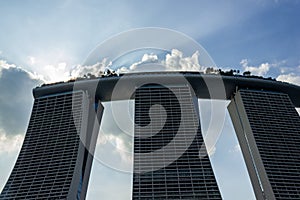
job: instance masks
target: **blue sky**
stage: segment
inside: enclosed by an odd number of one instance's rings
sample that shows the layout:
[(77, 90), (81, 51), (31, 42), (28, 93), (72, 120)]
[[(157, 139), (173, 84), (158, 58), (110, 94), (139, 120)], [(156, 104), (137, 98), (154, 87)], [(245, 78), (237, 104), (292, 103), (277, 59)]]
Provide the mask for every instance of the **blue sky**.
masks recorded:
[[(4, 185), (17, 156), (25, 133), (33, 100), (32, 95), (32, 88), (44, 81), (58, 81), (66, 78), (73, 67), (81, 64), (92, 50), (100, 43), (106, 39), (118, 33), (135, 28), (148, 27), (160, 27), (173, 29), (188, 35), (193, 38), (205, 48), (218, 66), (223, 69), (231, 69), (250, 70), (254, 74), (277, 78), (277, 80), (285, 81), (300, 85), (300, 29), (299, 25), (300, 13), (300, 2), (296, 0), (284, 0), (206, 1), (104, 1), (39, 0), (10, 1), (0, 0), (0, 111), (0, 189)], [(252, 188), (249, 189), (249, 182), (228, 114), (226, 113), (225, 124), (215, 151), (211, 158), (224, 199), (253, 199)], [(102, 165), (97, 162), (93, 167), (90, 190), (87, 199), (97, 199), (101, 193), (105, 198), (124, 199), (130, 195), (128, 188), (130, 181), (130, 176), (113, 170)], [(122, 145), (118, 137), (109, 137), (117, 144)], [(112, 193), (116, 187), (120, 193)], [(110, 129), (102, 127), (103, 131)]]

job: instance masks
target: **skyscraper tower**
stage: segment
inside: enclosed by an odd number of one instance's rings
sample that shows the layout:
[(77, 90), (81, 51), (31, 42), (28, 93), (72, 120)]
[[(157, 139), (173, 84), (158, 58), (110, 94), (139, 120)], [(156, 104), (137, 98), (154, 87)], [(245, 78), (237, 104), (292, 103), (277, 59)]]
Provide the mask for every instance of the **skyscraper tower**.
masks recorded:
[[(80, 91), (76, 91), (43, 96), (36, 98), (34, 104), (29, 124), (22, 148), (13, 170), (0, 196), (1, 199), (84, 199), (85, 197), (93, 158), (92, 154), (95, 146), (95, 142), (98, 134), (97, 127), (94, 131), (94, 120), (101, 120), (102, 112), (103, 108), (99, 102), (95, 103), (95, 99), (89, 99), (87, 93)], [(83, 143), (83, 139), (90, 142)]]
[(287, 94), (280, 92), (245, 89), (241, 89), (236, 93), (229, 106), (230, 113), (246, 163), (257, 200), (272, 199), (284, 200), (293, 199), (300, 199), (300, 118), (292, 102)]
[(201, 147), (204, 143), (201, 131), (198, 109), (198, 101), (188, 85), (178, 85), (166, 87), (158, 84), (145, 85), (137, 89), (135, 95), (135, 127), (134, 150), (133, 198), (136, 199), (221, 199), (221, 197), (206, 149), (202, 150), (204, 154), (202, 158), (200, 154)]

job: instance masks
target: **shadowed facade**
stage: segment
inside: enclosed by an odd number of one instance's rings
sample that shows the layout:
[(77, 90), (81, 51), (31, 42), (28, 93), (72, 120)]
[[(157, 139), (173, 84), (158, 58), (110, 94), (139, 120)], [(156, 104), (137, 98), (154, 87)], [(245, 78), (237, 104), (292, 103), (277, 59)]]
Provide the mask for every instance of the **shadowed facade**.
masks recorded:
[(238, 138), (246, 163), (255, 194), (258, 200), (271, 199), (283, 200), (300, 199), (300, 117), (287, 94), (272, 91), (250, 90), (241, 89), (237, 92), (229, 106), (229, 109)]
[(78, 91), (36, 98), (34, 104), (26, 135), (18, 158), (11, 174), (5, 186), (0, 195), (0, 199), (84, 199), (86, 194), (90, 171), (93, 159), (92, 153), (93, 153), (98, 132), (97, 131), (98, 126), (94, 130), (94, 120), (101, 120), (103, 108), (101, 105), (90, 100), (84, 91)]
[[(133, 199), (222, 199), (217, 184), (205, 146), (201, 131), (197, 98), (193, 96), (188, 85), (171, 86), (167, 87), (155, 84), (143, 86), (137, 89), (135, 95), (135, 126), (134, 149)], [(204, 155), (201, 158), (200, 151), (201, 149)]]

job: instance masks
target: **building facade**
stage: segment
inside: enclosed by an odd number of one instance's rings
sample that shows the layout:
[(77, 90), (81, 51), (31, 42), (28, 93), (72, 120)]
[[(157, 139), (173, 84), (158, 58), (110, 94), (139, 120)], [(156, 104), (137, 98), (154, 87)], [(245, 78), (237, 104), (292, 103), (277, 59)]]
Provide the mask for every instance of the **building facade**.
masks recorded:
[[(223, 76), (225, 96), (219, 95), (216, 80), (220, 80), (220, 76), (207, 76), (197, 73), (177, 73), (167, 72), (165, 73), (151, 73), (131, 74), (125, 77), (104, 77), (99, 79), (79, 81), (76, 86), (71, 82), (44, 86), (33, 89), (35, 99), (26, 135), (18, 158), (9, 178), (0, 195), (0, 199), (85, 199), (95, 147), (103, 110), (102, 102), (111, 101), (114, 88), (121, 78), (125, 81), (120, 87), (115, 100), (135, 99), (134, 151), (132, 199), (222, 199), (203, 140), (197, 98), (211, 98), (210, 93), (214, 93), (216, 99), (231, 100), (229, 110), (245, 160), (254, 190), (257, 199), (300, 199), (300, 118), (294, 107), (300, 107), (300, 87), (281, 82), (252, 78)], [(153, 84), (138, 85), (146, 80)], [(134, 90), (134, 96), (130, 92), (130, 88)], [(182, 77), (188, 81), (183, 84)], [(154, 84), (162, 81), (164, 84)], [(212, 87), (207, 87), (208, 82)]]
[(236, 132), (246, 163), (254, 191), (257, 199), (274, 199), (281, 200), (300, 199), (300, 117), (287, 94), (280, 92), (256, 90), (242, 89), (237, 92), (228, 107)]
[[(132, 199), (211, 199), (222, 199), (218, 187), (208, 155), (206, 151), (201, 131), (197, 99), (188, 85), (171, 86), (167, 87), (155, 84), (143, 86), (137, 89), (135, 95), (135, 124), (133, 191)], [(200, 155), (201, 146), (204, 154)]]
[(93, 160), (92, 152), (95, 145), (95, 139), (98, 130), (92, 130), (95, 124), (88, 121), (101, 120), (103, 108), (100, 103), (96, 103), (91, 101), (86, 93), (82, 91), (77, 91), (40, 97), (35, 99), (30, 120), (24, 141), (16, 163), (6, 184), (0, 195), (0, 199), (78, 199), (84, 199), (86, 194), (87, 186), (89, 178), (91, 165)]

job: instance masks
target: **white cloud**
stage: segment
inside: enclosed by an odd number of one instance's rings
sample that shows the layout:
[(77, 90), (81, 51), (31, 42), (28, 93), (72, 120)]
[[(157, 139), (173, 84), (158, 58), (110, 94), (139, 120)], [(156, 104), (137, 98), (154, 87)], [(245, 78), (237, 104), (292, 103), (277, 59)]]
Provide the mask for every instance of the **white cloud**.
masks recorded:
[(130, 164), (132, 160), (131, 151), (125, 143), (126, 143), (124, 139), (122, 137), (112, 134), (107, 135), (102, 133), (97, 142), (97, 144), (102, 145), (109, 143), (113, 146), (115, 147), (114, 150), (115, 153), (119, 154), (123, 162), (129, 163)]
[(132, 170), (132, 159), (133, 154), (132, 150), (128, 144), (128, 143), (132, 141), (130, 137), (130, 141), (126, 141), (125, 137), (123, 137), (118, 134), (114, 133), (109, 134), (100, 131), (98, 138), (97, 143), (95, 154), (94, 156), (95, 160), (99, 162), (112, 169), (114, 169), (118, 171), (127, 172), (131, 172)]
[(239, 144), (236, 144), (233, 149), (228, 150), (230, 151), (228, 152), (233, 153), (241, 152), (241, 149)]
[[(126, 124), (128, 130), (122, 130), (123, 124), (121, 125), (117, 123), (118, 119), (116, 119), (113, 113), (113, 107), (117, 108), (115, 104), (117, 104), (120, 106), (125, 106), (128, 104), (124, 101), (116, 101), (114, 102), (106, 102), (103, 104), (104, 108), (104, 111), (98, 136), (97, 144), (94, 157), (100, 163), (108, 167), (117, 171), (128, 172), (132, 172), (132, 158), (133, 154), (132, 150), (133, 132), (133, 128), (134, 124), (130, 122)], [(128, 117), (128, 113), (122, 112), (118, 113), (118, 117), (123, 119)], [(129, 107), (132, 103), (133, 105), (133, 101), (129, 101)], [(131, 133), (126, 132), (131, 130)], [(129, 112), (133, 112), (133, 109)]]
[[(132, 64), (129, 68), (124, 67), (120, 67), (117, 71), (117, 73), (126, 73), (130, 72), (147, 71), (154, 71), (167, 71), (200, 71), (204, 72), (205, 71), (205, 67), (201, 66), (198, 59), (199, 55), (199, 51), (196, 51), (193, 55), (185, 57), (181, 51), (176, 49), (172, 49), (170, 53), (166, 55), (164, 60), (159, 60), (157, 55), (153, 54), (144, 54), (141, 60)], [(157, 68), (152, 68), (155, 66), (150, 66), (151, 68), (144, 67), (150, 63), (156, 63), (160, 66)]]
[(3, 69), (16, 68), (16, 65), (7, 63), (8, 62), (4, 60), (0, 60), (0, 76), (1, 78), (1, 73)]
[(277, 77), (277, 80), (280, 81), (286, 82), (298, 85), (300, 85), (300, 76), (293, 73), (288, 73), (290, 74), (282, 74)]
[(111, 64), (111, 62), (104, 58), (102, 61), (90, 66), (86, 66), (78, 65), (71, 69), (70, 73), (70, 77), (74, 77), (72, 78), (78, 77), (82, 77), (87, 74), (89, 73), (94, 75), (96, 76), (100, 76)]
[(122, 68), (117, 69), (116, 73), (118, 74), (129, 73), (130, 71), (131, 70), (125, 67), (120, 67)]
[(268, 63), (263, 63), (258, 66), (250, 66), (249, 63), (247, 59), (243, 59), (240, 63), (244, 69), (246, 71), (250, 71), (253, 75), (262, 76), (266, 75), (269, 71), (271, 66), (273, 65)]
[[(88, 74), (92, 74), (96, 76), (100, 76), (101, 72), (105, 71), (106, 68), (110, 66), (110, 61), (109, 63), (107, 59), (103, 59), (102, 61), (90, 66), (84, 66), (79, 64), (72, 68), (68, 66), (67, 62), (62, 61), (58, 62), (49, 63), (45, 61), (45, 59), (40, 58), (32, 56), (28, 56), (27, 65), (27, 69), (28, 68), (32, 71), (24, 70), (26, 71), (34, 77), (37, 77), (42, 80), (46, 83), (52, 83), (62, 81), (67, 81), (72, 78), (81, 77)], [(2, 61), (2, 66), (3, 64), (5, 68), (16, 67), (14, 64), (7, 64), (6, 61)], [(0, 67), (0, 71), (1, 73), (1, 69)]]
[(43, 77), (42, 76), (37, 74), (38, 73), (31, 72), (21, 67), (14, 65), (16, 64), (10, 64), (6, 62), (8, 61), (4, 60), (0, 60), (0, 78), (3, 70), (4, 69), (8, 70), (11, 69), (15, 69), (13, 70), (23, 72), (27, 74), (28, 74), (28, 76), (32, 79), (43, 80)]
[(3, 129), (0, 129), (0, 155), (4, 153), (13, 153), (19, 151), (21, 147), (24, 138), (23, 136), (19, 134), (17, 135), (9, 136), (5, 133)]
[(154, 62), (158, 61), (158, 56), (153, 54), (144, 54), (142, 58), (142, 62)]
[(158, 61), (158, 56), (154, 54), (144, 54), (141, 60), (137, 62), (132, 64), (129, 68), (128, 70), (126, 67), (122, 67), (116, 71), (118, 72), (116, 73), (127, 73), (133, 71), (140, 70), (136, 68), (144, 64), (153, 63), (157, 63)]
[[(100, 76), (105, 70), (111, 66), (112, 62), (105, 58), (101, 61), (93, 65), (88, 66), (78, 65), (72, 68), (65, 62), (58, 62), (54, 64), (47, 64), (43, 60), (38, 58), (34, 56), (28, 56), (28, 63), (29, 67), (33, 72), (25, 70), (31, 77), (40, 79), (47, 83), (50, 83), (62, 81), (66, 81), (72, 78), (81, 77), (85, 75), (90, 74), (97, 76)], [(148, 71), (148, 69), (143, 66), (150, 63), (158, 63), (159, 67), (153, 71), (200, 71), (204, 72), (205, 68), (200, 65), (198, 60), (199, 52), (197, 51), (190, 56), (184, 56), (182, 52), (176, 49), (172, 49), (170, 53), (166, 55), (165, 60), (159, 60), (158, 55), (152, 54), (144, 54), (140, 61), (134, 63), (130, 66), (128, 68), (123, 66), (116, 70), (117, 73), (123, 73), (143, 71)], [(13, 64), (9, 64), (5, 61), (2, 60), (0, 64), (4, 66), (2, 68), (12, 68), (10, 67), (18, 68)], [(151, 70), (153, 66), (151, 66)], [(1, 73), (1, 67), (0, 72)]]
[(166, 57), (165, 63), (167, 70), (174, 71), (204, 71), (204, 68), (201, 68), (198, 58), (199, 54), (199, 52), (197, 51), (190, 57), (184, 57), (182, 52), (176, 49), (172, 49), (171, 54), (167, 54)]
[(67, 64), (65, 62), (61, 62), (56, 65), (47, 65), (43, 67), (43, 69), (38, 73), (41, 73), (45, 82), (53, 82), (66, 81), (70, 79), (70, 74), (66, 67), (67, 67)]
[(29, 64), (34, 65), (36, 62), (36, 58), (32, 56), (28, 56)]

